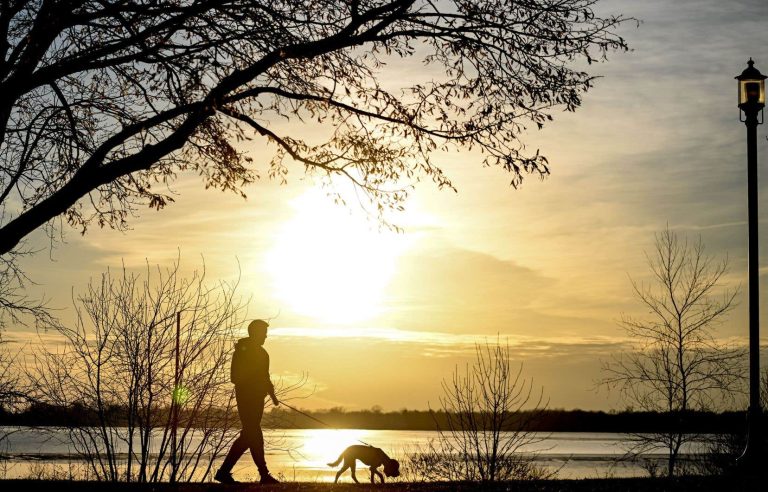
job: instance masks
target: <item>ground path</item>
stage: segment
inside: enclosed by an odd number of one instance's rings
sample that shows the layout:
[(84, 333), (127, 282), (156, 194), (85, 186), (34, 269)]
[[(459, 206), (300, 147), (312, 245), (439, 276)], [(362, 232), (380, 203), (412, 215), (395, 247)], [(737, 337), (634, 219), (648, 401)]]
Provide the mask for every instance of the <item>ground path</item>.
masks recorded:
[(625, 491), (654, 492), (689, 491), (697, 492), (712, 491), (735, 492), (764, 490), (765, 480), (740, 477), (688, 477), (673, 480), (636, 478), (618, 479), (551, 480), (520, 482), (516, 481), (488, 484), (446, 482), (440, 483), (389, 483), (382, 485), (361, 484), (295, 483), (285, 483), (269, 486), (261, 486), (252, 482), (226, 486), (212, 483), (201, 483), (177, 485), (165, 484), (137, 484), (71, 481), (17, 480), (0, 480), (0, 491), (5, 492), (138, 492), (287, 492), (482, 492), (617, 492)]

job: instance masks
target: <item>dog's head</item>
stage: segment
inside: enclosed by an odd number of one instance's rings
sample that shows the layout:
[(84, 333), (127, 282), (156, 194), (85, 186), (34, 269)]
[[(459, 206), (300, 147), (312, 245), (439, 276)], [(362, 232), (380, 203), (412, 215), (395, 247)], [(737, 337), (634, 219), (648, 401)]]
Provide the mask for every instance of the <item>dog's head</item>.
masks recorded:
[(390, 459), (384, 463), (384, 472), (387, 477), (396, 477), (400, 476), (399, 467), (399, 462), (394, 459)]

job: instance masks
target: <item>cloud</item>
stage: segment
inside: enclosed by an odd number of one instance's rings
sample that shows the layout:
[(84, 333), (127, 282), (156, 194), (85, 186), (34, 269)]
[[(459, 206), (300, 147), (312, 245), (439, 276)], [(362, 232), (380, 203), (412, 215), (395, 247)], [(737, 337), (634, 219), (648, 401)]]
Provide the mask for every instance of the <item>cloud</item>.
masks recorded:
[(381, 325), (416, 331), (433, 331), (473, 335), (499, 333), (505, 336), (526, 336), (534, 333), (538, 336), (578, 336), (615, 330), (615, 326), (611, 317), (604, 317), (604, 310), (609, 307), (616, 316), (617, 298), (583, 290), (569, 290), (561, 279), (548, 276), (537, 270), (523, 266), (514, 261), (502, 259), (490, 254), (431, 241), (410, 251), (400, 259), (397, 272), (387, 290), (388, 312), (381, 319)]
[(581, 357), (593, 358), (597, 355), (603, 355), (631, 349), (632, 341), (623, 337), (602, 337), (598, 336), (578, 337), (540, 337), (493, 333), (468, 334), (464, 333), (412, 331), (393, 328), (371, 328), (367, 327), (330, 329), (326, 328), (303, 328), (279, 327), (270, 329), (270, 338), (280, 344), (321, 342), (330, 345), (363, 344), (385, 344), (402, 346), (406, 350), (415, 351), (429, 357), (475, 357), (476, 345), (493, 344), (499, 343), (508, 347), (514, 359), (521, 360), (532, 358), (572, 357), (577, 353)]
[[(320, 408), (337, 405), (349, 408), (368, 408), (378, 403), (388, 409), (407, 408), (424, 408), (437, 405), (442, 391), (441, 381), (449, 377), (455, 369), (472, 362), (475, 356), (475, 343), (496, 342), (496, 334), (471, 337), (450, 333), (417, 333), (395, 336), (391, 333), (379, 332), (380, 338), (370, 332), (358, 337), (353, 335), (328, 337), (322, 332), (301, 334), (293, 330), (289, 336), (275, 329), (266, 346), (270, 354), (274, 371), (306, 371), (319, 388), (301, 403), (301, 407)], [(599, 376), (601, 357), (608, 353), (615, 353), (628, 347), (626, 340), (595, 337), (580, 339), (568, 339), (501, 336), (502, 344), (508, 340), (514, 368), (522, 364), (524, 378), (533, 379), (536, 391), (543, 387), (545, 398), (555, 407), (604, 408), (612, 406), (606, 395), (594, 396), (594, 382)]]

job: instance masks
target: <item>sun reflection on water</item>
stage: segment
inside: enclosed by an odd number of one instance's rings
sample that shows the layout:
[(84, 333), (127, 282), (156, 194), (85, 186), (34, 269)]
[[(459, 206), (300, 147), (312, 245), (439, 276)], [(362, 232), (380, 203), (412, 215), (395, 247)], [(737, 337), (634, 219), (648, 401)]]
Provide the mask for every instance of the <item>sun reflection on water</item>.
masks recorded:
[(365, 430), (355, 429), (314, 429), (305, 431), (305, 437), (301, 447), (297, 450), (303, 457), (307, 465), (325, 470), (329, 469), (327, 463), (335, 461), (346, 447), (355, 444), (360, 444), (359, 440), (364, 440), (370, 432)]

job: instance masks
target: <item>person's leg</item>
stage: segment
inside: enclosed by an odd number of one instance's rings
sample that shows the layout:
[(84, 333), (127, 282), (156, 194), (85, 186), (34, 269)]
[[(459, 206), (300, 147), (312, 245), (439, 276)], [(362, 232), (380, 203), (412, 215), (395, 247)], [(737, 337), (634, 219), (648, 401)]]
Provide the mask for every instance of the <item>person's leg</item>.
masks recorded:
[(263, 403), (263, 397), (253, 405), (244, 425), (244, 431), (247, 435), (248, 446), (250, 450), (252, 458), (258, 469), (261, 477), (265, 477), (269, 472), (266, 465), (265, 458), (263, 432), (261, 428), (261, 422), (264, 408)]
[(277, 483), (276, 479), (270, 475), (265, 461), (264, 442), (261, 426), (261, 421), (264, 409), (264, 401), (265, 395), (242, 395), (245, 397), (238, 400), (244, 402), (241, 414), (241, 418), (243, 426), (243, 436), (251, 453), (254, 462), (258, 469), (261, 478), (260, 483)]
[(241, 421), (241, 431), (237, 438), (233, 441), (231, 447), (219, 469), (214, 476), (214, 479), (222, 483), (236, 483), (231, 474), (231, 472), (235, 464), (248, 448), (248, 441), (244, 434), (245, 424), (245, 420), (243, 416), (248, 415), (250, 408), (248, 399), (244, 397), (244, 393), (235, 388), (236, 399), (239, 417)]
[(224, 461), (219, 469), (220, 472), (231, 473), (232, 470), (235, 464), (248, 448), (248, 445), (246, 440), (241, 432), (233, 442), (231, 447), (224, 460)]

